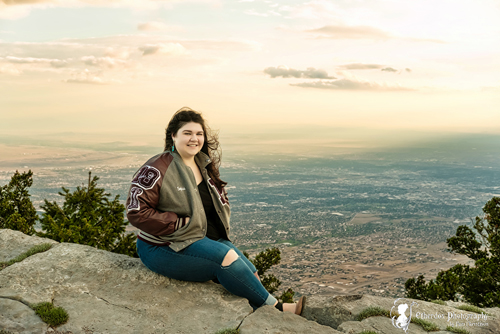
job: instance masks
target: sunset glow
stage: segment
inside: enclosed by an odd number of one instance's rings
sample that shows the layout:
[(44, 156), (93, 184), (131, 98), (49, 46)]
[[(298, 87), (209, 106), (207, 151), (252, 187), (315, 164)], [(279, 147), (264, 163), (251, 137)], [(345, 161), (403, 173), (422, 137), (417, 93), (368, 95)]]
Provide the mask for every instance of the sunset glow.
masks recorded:
[(119, 141), (144, 144), (156, 141), (174, 111), (186, 105), (207, 115), (211, 125), (228, 138), (242, 132), (251, 133), (265, 123), (265, 129), (279, 128), (276, 134), (302, 125), (375, 131), (478, 132), (497, 133), (499, 129), (500, 81), (500, 6), (498, 1), (444, 0), (401, 1), (389, 0), (359, 1), (271, 1), (247, 0), (233, 1), (211, 0), (173, 1), (105, 0), (83, 1), (11, 1), (0, 2), (0, 132), (6, 136), (34, 137), (38, 135), (62, 138), (67, 134), (90, 137), (94, 141)]

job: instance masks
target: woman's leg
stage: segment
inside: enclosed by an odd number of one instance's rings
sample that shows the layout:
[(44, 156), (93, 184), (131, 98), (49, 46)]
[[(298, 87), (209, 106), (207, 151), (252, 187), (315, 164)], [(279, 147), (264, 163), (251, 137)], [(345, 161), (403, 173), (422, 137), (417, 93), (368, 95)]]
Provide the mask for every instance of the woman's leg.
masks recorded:
[[(226, 245), (234, 250), (244, 261), (257, 278), (260, 280), (260, 278), (258, 278), (257, 270), (253, 264), (253, 263), (249, 261), (243, 253), (233, 244), (229, 241), (225, 239), (219, 239), (218, 242), (220, 242)], [(299, 312), (299, 314), (302, 309), (302, 302), (300, 306), (296, 303), (283, 303), (279, 309), (286, 312), (297, 313), (297, 308), (300, 308)], [(276, 301), (275, 305), (275, 307), (277, 303)]]
[(219, 239), (218, 242), (220, 242), (226, 245), (234, 250), (244, 261), (253, 273), (257, 272), (257, 270), (253, 264), (236, 246), (229, 241), (225, 239)]
[(137, 241), (138, 253), (142, 261), (150, 270), (171, 278), (186, 281), (207, 281), (216, 278), (227, 290), (236, 295), (248, 299), (254, 309), (264, 305), (275, 305), (276, 299), (268, 293), (241, 257), (231, 247), (216, 241), (205, 238), (178, 252), (173, 251), (169, 246), (152, 246), (140, 240)]

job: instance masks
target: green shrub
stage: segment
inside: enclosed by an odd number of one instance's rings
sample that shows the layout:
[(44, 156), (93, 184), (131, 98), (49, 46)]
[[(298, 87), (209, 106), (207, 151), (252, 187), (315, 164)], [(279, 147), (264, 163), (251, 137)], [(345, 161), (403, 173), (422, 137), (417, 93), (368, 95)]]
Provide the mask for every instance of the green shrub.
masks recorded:
[(380, 334), (374, 331), (371, 331), (365, 330), (359, 333), (360, 334)]
[(4, 330), (0, 330), (0, 334), (12, 334), (14, 333)]
[(360, 313), (356, 318), (357, 321), (361, 321), (367, 318), (377, 316), (383, 316), (390, 317), (390, 312), (379, 307), (369, 307), (360, 312)]
[(35, 232), (34, 228), (37, 218), (36, 210), (31, 201), (28, 189), (33, 183), (33, 173), (30, 169), (29, 171), (21, 174), (17, 170), (7, 185), (0, 187), (0, 228), (16, 230), (20, 231), (28, 235), (33, 235)]
[(136, 238), (134, 234), (125, 232), (128, 222), (124, 220), (125, 206), (119, 202), (119, 194), (113, 199), (107, 199), (111, 194), (105, 193), (105, 189), (97, 187), (98, 177), (92, 177), (89, 171), (88, 186), (77, 187), (74, 193), (63, 187), (59, 194), (65, 198), (62, 208), (55, 202), (44, 201), (44, 205), (41, 206), (44, 212), (40, 221), (43, 232), (38, 233), (39, 236), (49, 238), (61, 242), (68, 242), (87, 245), (108, 251), (138, 257), (135, 244)]
[[(262, 284), (267, 291), (272, 294), (272, 293), (276, 292), (281, 284), (281, 282), (275, 275), (271, 274), (264, 274), (273, 266), (279, 264), (281, 257), (281, 253), (278, 248), (274, 247), (261, 252), (256, 255), (254, 259), (250, 259), (249, 254), (243, 250), (243, 254), (253, 263), (256, 268)], [(292, 288), (287, 288), (277, 299), (284, 303), (293, 303), (293, 298), (295, 293)]]
[(412, 318), (411, 321), (411, 323), (413, 323), (422, 327), (425, 331), (429, 332), (436, 331), (440, 331), (440, 328), (436, 325), (435, 324), (425, 320), (417, 318)]
[(53, 303), (45, 302), (40, 303), (31, 306), (37, 315), (47, 324), (52, 327), (58, 326), (67, 322), (69, 318), (68, 314), (63, 308), (59, 307), (54, 307)]
[(462, 310), (476, 313), (480, 314), (485, 313), (484, 311), (476, 306), (470, 305), (461, 305), (455, 308)]
[(462, 225), (457, 228), (456, 235), (446, 240), (448, 247), (451, 252), (464, 255), (475, 261), (473, 266), (458, 264), (448, 270), (439, 272), (436, 279), (426, 283), (422, 275), (417, 278), (410, 278), (405, 282), (406, 297), (428, 301), (436, 299), (457, 301), (462, 296), (464, 300), (473, 305), (480, 307), (500, 307), (500, 290), (498, 286), (500, 282), (500, 241), (500, 197), (494, 197), (483, 206), (484, 217), (476, 217), (472, 229), (468, 226)]
[(447, 326), (446, 328), (446, 332), (447, 331), (458, 334), (470, 334), (470, 332), (464, 329), (456, 328), (451, 326)]
[(35, 245), (26, 252), (7, 262), (0, 262), (0, 270), (1, 270), (15, 263), (20, 262), (27, 258), (28, 257), (41, 252), (44, 252), (50, 249), (52, 245), (48, 243), (44, 243), (44, 244)]
[(216, 332), (215, 334), (238, 334), (240, 333), (239, 329), (238, 329), (226, 328), (228, 329), (223, 329)]
[(281, 300), (282, 303), (293, 303), (293, 299), (295, 292), (290, 288), (288, 288), (288, 289), (284, 291), (280, 297), (277, 299)]

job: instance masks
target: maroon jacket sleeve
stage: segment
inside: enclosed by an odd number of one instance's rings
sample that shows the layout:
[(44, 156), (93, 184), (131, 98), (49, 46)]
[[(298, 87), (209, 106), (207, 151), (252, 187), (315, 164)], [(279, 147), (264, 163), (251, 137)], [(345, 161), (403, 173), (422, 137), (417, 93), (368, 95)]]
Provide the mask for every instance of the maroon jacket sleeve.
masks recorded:
[(160, 190), (164, 175), (172, 159), (172, 155), (163, 154), (150, 160), (135, 174), (128, 196), (126, 203), (127, 213), (127, 218), (132, 225), (145, 232), (154, 235), (165, 235), (173, 233), (178, 225), (184, 225), (186, 218), (179, 218), (175, 212), (161, 212), (156, 209), (159, 199)]

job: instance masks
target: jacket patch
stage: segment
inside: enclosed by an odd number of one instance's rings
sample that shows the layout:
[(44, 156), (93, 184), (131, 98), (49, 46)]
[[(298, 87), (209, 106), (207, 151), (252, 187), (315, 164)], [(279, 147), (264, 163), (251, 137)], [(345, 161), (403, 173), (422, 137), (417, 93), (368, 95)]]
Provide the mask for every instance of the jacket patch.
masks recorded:
[(130, 191), (130, 202), (127, 208), (128, 211), (135, 210), (140, 210), (140, 203), (138, 199), (138, 198), (142, 193), (143, 195), (143, 190), (140, 188), (136, 187), (132, 187)]
[(177, 187), (177, 190), (180, 191), (184, 191), (187, 189), (183, 187)]
[(152, 189), (160, 177), (160, 171), (152, 166), (147, 166), (147, 165), (142, 167), (132, 181), (132, 185), (133, 184), (137, 185), (146, 190)]
[(208, 180), (209, 185), (217, 191), (218, 196), (219, 200), (222, 204), (222, 205), (226, 205), (228, 203), (224, 197), (216, 186), (214, 182), (210, 177)]

